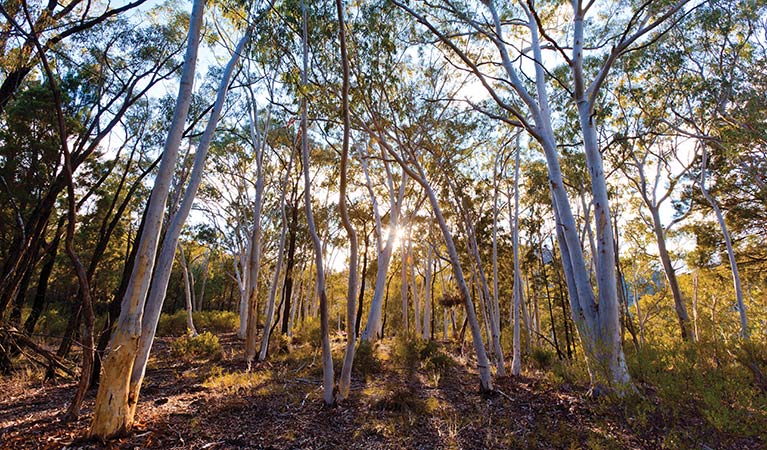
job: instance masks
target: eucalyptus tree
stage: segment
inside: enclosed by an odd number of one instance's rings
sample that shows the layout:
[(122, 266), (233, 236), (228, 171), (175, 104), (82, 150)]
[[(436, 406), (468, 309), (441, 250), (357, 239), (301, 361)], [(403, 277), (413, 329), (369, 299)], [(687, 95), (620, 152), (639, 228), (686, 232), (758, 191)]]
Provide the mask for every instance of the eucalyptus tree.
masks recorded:
[(0, 68), (4, 74), (3, 81), (0, 85), (0, 113), (4, 112), (7, 105), (24, 85), (26, 79), (41, 62), (47, 54), (71, 41), (82, 37), (88, 31), (103, 25), (112, 25), (120, 16), (133, 9), (144, 4), (147, 0), (136, 0), (115, 8), (96, 2), (73, 0), (65, 4), (55, 1), (29, 3), (25, 0), (2, 3), (0, 13), (5, 19), (0, 32), (0, 54), (5, 55), (0, 60)]
[[(75, 56), (70, 60), (54, 59), (60, 75), (60, 85), (70, 147), (73, 175), (78, 175), (78, 169), (98, 160), (104, 140), (119, 128), (126, 114), (154, 86), (170, 77), (177, 67), (174, 59), (179, 49), (171, 23), (159, 25), (151, 22), (138, 27), (124, 20), (117, 20), (82, 33), (71, 49)], [(66, 187), (66, 175), (60, 163), (61, 155), (46, 146), (51, 141), (44, 136), (50, 128), (44, 126), (37, 132), (24, 132), (19, 126), (54, 124), (52, 98), (45, 95), (38, 81), (29, 79), (17, 92), (16, 98), (7, 105), (2, 117), (7, 125), (1, 138), (4, 150), (31, 151), (34, 167), (27, 167), (23, 159), (12, 158), (3, 164), (2, 173), (5, 188), (1, 192), (12, 207), (7, 228), (0, 228), (0, 232), (10, 231), (9, 244), (0, 254), (3, 269), (0, 273), (0, 311), (4, 311), (8, 303), (18, 292), (25, 273), (36, 262), (35, 257), (55, 214), (57, 197)], [(11, 184), (21, 185), (33, 179), (36, 185), (26, 189), (8, 190)], [(96, 191), (90, 192), (78, 201), (82, 204)], [(92, 187), (96, 188), (104, 179), (94, 179)], [(36, 174), (31, 178), (24, 174), (30, 168)], [(33, 119), (29, 114), (36, 110), (40, 112)], [(37, 134), (36, 143), (28, 139)], [(111, 165), (116, 164), (120, 159), (114, 158)], [(139, 41), (141, 51), (135, 51)]]
[[(395, 87), (396, 98), (381, 88), (370, 91), (373, 95), (362, 101), (359, 124), (386, 153), (389, 158), (393, 158), (397, 163), (422, 189), (437, 222), (444, 240), (461, 300), (464, 305), (475, 351), (480, 379), (480, 388), (483, 392), (492, 390), (491, 373), (480, 326), (471, 293), (465, 278), (459, 254), (451, 231), (429, 174), (433, 177), (443, 175), (436, 167), (451, 167), (450, 156), (457, 151), (455, 141), (461, 141), (461, 133), (472, 128), (453, 116), (454, 112), (444, 105), (427, 100), (449, 97), (455, 87), (441, 78), (439, 71), (427, 71), (423, 77), (414, 76), (409, 82)], [(392, 98), (418, 100), (405, 107), (405, 100), (391, 100)], [(444, 134), (437, 137), (436, 129)]]
[(133, 411), (129, 404), (129, 385), (141, 334), (142, 316), (156, 255), (157, 246), (173, 170), (175, 166), (191, 98), (204, 5), (204, 1), (196, 0), (191, 13), (185, 58), (173, 120), (170, 127), (158, 173), (147, 209), (146, 225), (140, 238), (136, 260), (122, 304), (120, 315), (111, 339), (111, 349), (104, 363), (104, 372), (98, 391), (90, 433), (94, 436), (104, 439), (124, 432), (131, 428), (133, 420)]
[[(690, 198), (689, 187), (684, 185), (685, 179), (689, 179), (690, 171), (695, 159), (689, 156), (686, 161), (681, 160), (678, 138), (665, 139), (657, 137), (649, 136), (630, 141), (627, 145), (627, 156), (620, 166), (623, 173), (641, 199), (650, 214), (649, 218), (640, 210), (639, 215), (654, 233), (659, 256), (673, 299), (682, 339), (687, 340), (694, 339), (689, 316), (667, 244), (669, 234), (673, 227), (686, 218), (693, 209)], [(661, 215), (661, 209), (669, 200), (675, 203), (677, 210), (675, 216), (664, 224)], [(675, 198), (676, 191), (681, 189), (688, 192), (682, 192), (679, 199)]]
[[(620, 342), (613, 242), (607, 187), (596, 127), (595, 116), (604, 84), (615, 62), (625, 54), (644, 46), (678, 19), (687, 1), (682, 0), (660, 8), (636, 7), (627, 12), (614, 3), (597, 10), (594, 2), (575, 1), (570, 4), (549, 5), (549, 13), (543, 14), (543, 5), (530, 2), (498, 6), (493, 1), (456, 3), (442, 1), (437, 9), (410, 6), (396, 0), (395, 4), (412, 16), (446, 48), (446, 55), (472, 74), (503, 113), (492, 116), (523, 128), (541, 145), (548, 167), (553, 209), (559, 226), (557, 234), (568, 282), (572, 311), (588, 356), (594, 386), (606, 383), (622, 392), (631, 384)], [(554, 133), (555, 119), (552, 115), (550, 85), (552, 78), (567, 94), (569, 107), (577, 112), (580, 135), (590, 177), (596, 228), (596, 287), (591, 284), (560, 166), (558, 144)], [(565, 63), (570, 80), (558, 78), (551, 65)], [(512, 90), (513, 96), (508, 98), (498, 87), (497, 78)], [(494, 59), (484, 52), (473, 50), (495, 48)], [(463, 36), (469, 48), (452, 36)], [(611, 20), (595, 20), (596, 15), (606, 15)], [(516, 64), (519, 60), (529, 60), (534, 64)], [(543, 57), (546, 50), (551, 50), (553, 57)], [(499, 67), (491, 73), (485, 67)]]
[[(130, 378), (130, 389), (128, 403), (131, 410), (130, 416), (134, 416), (140, 390), (168, 284), (179, 237), (193, 204), (204, 173), (207, 153), (219, 122), (232, 78), (235, 70), (253, 31), (254, 26), (273, 6), (273, 1), (265, 5), (265, 11), (258, 14), (248, 12), (245, 29), (223, 71), (216, 93), (216, 98), (207, 123), (195, 150), (193, 166), (178, 209), (171, 217), (162, 241), (162, 246), (152, 274), (151, 288), (146, 298), (143, 315), (141, 319), (141, 333)], [(256, 284), (260, 262), (259, 247), (260, 229), (260, 219), (257, 213), (254, 217), (254, 235), (252, 239), (250, 264), (256, 266), (255, 275), (251, 269), (249, 280), (252, 286)], [(251, 343), (246, 342), (247, 356), (250, 362), (255, 356), (255, 322), (250, 327)], [(249, 322), (256, 310), (253, 296), (257, 296), (256, 287), (251, 287)], [(256, 198), (256, 208), (260, 208), (261, 200)], [(254, 144), (259, 147), (260, 142)]]
[[(666, 63), (657, 67), (647, 63), (632, 61), (628, 69), (647, 75), (636, 84), (663, 83), (670, 101), (653, 104), (638, 96), (636, 102), (646, 111), (662, 118), (656, 128), (691, 142), (699, 157), (695, 160), (690, 175), (703, 196), (696, 199), (697, 206), (703, 211), (708, 206), (719, 224), (732, 274), (736, 306), (741, 320), (741, 335), (748, 336), (746, 308), (735, 252), (730, 224), (740, 227), (744, 242), (748, 242), (751, 236), (762, 233), (762, 227), (753, 224), (763, 221), (767, 196), (763, 174), (766, 137), (763, 114), (757, 112), (764, 104), (763, 94), (766, 83), (763, 71), (767, 65), (767, 43), (763, 32), (765, 28), (764, 16), (767, 6), (762, 2), (714, 2), (705, 3), (691, 12), (690, 17), (650, 51), (650, 61), (662, 60)], [(752, 240), (747, 253), (761, 252)]]

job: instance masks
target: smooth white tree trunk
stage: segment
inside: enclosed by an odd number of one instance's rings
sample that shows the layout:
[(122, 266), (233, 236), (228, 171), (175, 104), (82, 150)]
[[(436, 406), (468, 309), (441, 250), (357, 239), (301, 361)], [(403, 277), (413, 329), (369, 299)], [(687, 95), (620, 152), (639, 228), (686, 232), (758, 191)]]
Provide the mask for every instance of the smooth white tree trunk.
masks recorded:
[[(325, 276), (323, 258), (323, 246), (316, 229), (312, 208), (312, 197), (311, 190), (308, 125), (307, 105), (308, 101), (304, 96), (301, 101), (301, 126), (302, 134), (301, 139), (304, 186), (304, 201), (308, 227), (314, 249), (317, 280), (317, 288), (319, 296), (319, 305), (323, 370), (323, 397), (325, 404), (331, 405), (335, 402), (333, 393), (334, 383), (333, 363), (329, 339), (328, 304), (325, 283)], [(300, 4), (302, 12), (302, 64), (301, 81), (303, 86), (307, 86), (308, 54), (307, 9), (304, 1), (300, 0)]]
[(141, 336), (130, 380), (130, 405), (134, 415), (149, 356), (166, 293), (179, 237), (193, 204), (198, 189), (202, 181), (207, 153), (221, 114), (231, 78), (240, 56), (250, 36), (251, 29), (249, 28), (239, 43), (225, 69), (217, 91), (217, 97), (208, 122), (197, 146), (192, 169), (184, 195), (178, 210), (171, 219), (165, 234), (152, 279), (152, 288), (147, 299), (144, 313)]
[(741, 336), (745, 339), (749, 339), (749, 332), (747, 320), (747, 316), (738, 268), (730, 234), (725, 221), (724, 216), (717, 203), (706, 187), (707, 156), (707, 146), (703, 142), (702, 147), (703, 151), (702, 156), (702, 167), (700, 177), (700, 188), (702, 193), (711, 206), (715, 213), (719, 225), (724, 238), (732, 273), (733, 282), (735, 293), (741, 328)]
[(139, 241), (137, 254), (126, 292), (121, 305), (121, 312), (110, 341), (110, 351), (103, 365), (103, 373), (99, 387), (90, 432), (92, 436), (104, 439), (124, 433), (131, 428), (133, 421), (133, 410), (128, 403), (130, 379), (141, 335), (143, 310), (152, 274), (168, 193), (191, 100), (204, 5), (204, 0), (195, 0), (191, 12), (186, 51), (178, 95), (171, 124), (164, 147), (163, 154), (147, 208), (145, 226)]

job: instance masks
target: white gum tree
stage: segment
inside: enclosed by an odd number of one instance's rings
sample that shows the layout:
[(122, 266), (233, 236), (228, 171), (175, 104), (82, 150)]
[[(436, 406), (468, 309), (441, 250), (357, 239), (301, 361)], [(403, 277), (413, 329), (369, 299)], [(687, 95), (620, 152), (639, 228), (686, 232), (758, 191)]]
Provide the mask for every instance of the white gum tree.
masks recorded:
[[(595, 388), (609, 386), (623, 393), (631, 385), (621, 344), (613, 240), (607, 187), (596, 127), (596, 113), (603, 85), (617, 59), (628, 52), (638, 50), (652, 40), (653, 33), (673, 24), (688, 0), (682, 0), (657, 8), (641, 6), (629, 11), (612, 4), (599, 4), (601, 13), (609, 14), (612, 20), (590, 20), (596, 13), (595, 1), (574, 0), (566, 4), (547, 4), (548, 10), (542, 15), (543, 5), (532, 1), (505, 4), (500, 10), (494, 1), (440, 2), (438, 8), (421, 8), (394, 0), (395, 4), (408, 13), (435, 36), (451, 59), (472, 74), (503, 113), (486, 112), (491, 116), (523, 128), (542, 148), (547, 164), (552, 203), (558, 225), (557, 234), (569, 291), (573, 316), (585, 347), (592, 373), (592, 384)], [(589, 174), (596, 236), (596, 286), (592, 285), (571, 205), (566, 192), (560, 162), (554, 115), (550, 106), (550, 84), (552, 80), (571, 100), (568, 105), (578, 118), (578, 130)], [(496, 50), (491, 61), (477, 57), (489, 52), (469, 52), (451, 36), (469, 34), (470, 45)], [(553, 69), (560, 64), (566, 65), (569, 80), (558, 79)], [(510, 99), (497, 88), (501, 83), (514, 93)], [(485, 67), (500, 67), (499, 71), (491, 72)], [(544, 51), (551, 51), (544, 59)]]

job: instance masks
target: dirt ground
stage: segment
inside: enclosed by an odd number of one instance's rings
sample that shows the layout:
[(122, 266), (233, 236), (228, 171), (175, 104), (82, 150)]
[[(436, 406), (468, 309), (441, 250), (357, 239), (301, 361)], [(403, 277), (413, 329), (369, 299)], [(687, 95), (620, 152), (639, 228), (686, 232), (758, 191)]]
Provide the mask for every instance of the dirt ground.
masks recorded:
[[(322, 406), (320, 355), (308, 346), (275, 356), (246, 375), (241, 358), (242, 344), (232, 335), (221, 336), (224, 356), (204, 361), (186, 361), (170, 354), (170, 337), (157, 340), (139, 403), (136, 424), (130, 435), (105, 443), (85, 440), (96, 391), (88, 395), (79, 420), (68, 424), (60, 421), (76, 385), (71, 379), (45, 383), (29, 371), (0, 381), (0, 448), (17, 449), (107, 448), (114, 449), (456, 449), (510, 448), (531, 449), (614, 449), (695, 448), (702, 449), (735, 448), (764, 448), (764, 442), (712, 434), (694, 417), (673, 421), (660, 408), (636, 409), (617, 402), (592, 400), (584, 386), (553, 382), (541, 372), (532, 372), (523, 377), (496, 379), (497, 394), (482, 397), (472, 362), (459, 354), (459, 349), (443, 349), (452, 362), (436, 369), (423, 364), (409, 368), (395, 365), (385, 342), (376, 349), (384, 362), (371, 373), (354, 375), (350, 399), (333, 407)], [(336, 373), (340, 372), (341, 342), (337, 342)]]

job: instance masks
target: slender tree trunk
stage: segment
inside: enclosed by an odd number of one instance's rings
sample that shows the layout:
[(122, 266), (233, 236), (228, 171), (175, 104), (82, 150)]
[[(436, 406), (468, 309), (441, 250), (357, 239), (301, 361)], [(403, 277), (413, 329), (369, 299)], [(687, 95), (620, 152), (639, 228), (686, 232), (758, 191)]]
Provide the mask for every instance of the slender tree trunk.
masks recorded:
[(128, 400), (130, 379), (141, 333), (141, 323), (144, 306), (155, 259), (157, 244), (169, 188), (188, 111), (190, 105), (204, 4), (203, 0), (195, 0), (191, 15), (184, 66), (182, 71), (180, 87), (173, 118), (148, 208), (146, 226), (140, 238), (139, 249), (129, 284), (123, 302), (119, 319), (111, 340), (111, 351), (104, 362), (104, 372), (97, 396), (90, 434), (102, 440), (125, 432), (132, 426), (133, 416)]
[(512, 240), (514, 272), (512, 316), (513, 330), (513, 350), (511, 375), (515, 376), (519, 376), (521, 372), (521, 351), (520, 314), (522, 290), (521, 281), (521, 273), (519, 257), (519, 191), (520, 187), (519, 172), (521, 153), (521, 148), (518, 135), (517, 139), (514, 175), (514, 213), (512, 218), (513, 222), (511, 225), (512, 230)]
[(339, 38), (343, 78), (342, 95), (343, 137), (340, 172), (339, 201), (339, 207), (342, 223), (349, 239), (349, 261), (347, 295), (346, 325), (347, 341), (342, 369), (338, 387), (338, 399), (342, 400), (348, 398), (351, 382), (351, 373), (355, 354), (356, 330), (355, 301), (357, 296), (358, 276), (357, 268), (358, 252), (357, 234), (350, 222), (346, 201), (347, 171), (351, 123), (349, 107), (349, 100), (350, 68), (346, 45), (346, 27), (344, 17), (344, 9), (342, 0), (335, 0), (339, 24)]
[[(302, 159), (304, 180), (304, 199), (307, 224), (314, 248), (317, 277), (317, 285), (319, 296), (319, 302), (323, 371), (323, 398), (326, 405), (331, 405), (335, 402), (333, 393), (334, 381), (333, 363), (330, 345), (328, 319), (328, 303), (326, 291), (323, 258), (323, 248), (315, 225), (311, 201), (311, 191), (308, 126), (307, 101), (305, 95), (301, 100)], [(302, 15), (302, 63), (301, 80), (302, 86), (307, 86), (308, 56), (308, 28), (307, 8), (304, 0), (300, 0)]]
[(693, 298), (692, 303), (693, 325), (693, 332), (694, 340), (699, 341), (698, 319), (698, 278), (699, 276), (698, 271), (695, 271), (693, 275)]
[(749, 339), (749, 333), (746, 310), (737, 263), (735, 257), (731, 236), (729, 232), (722, 212), (714, 198), (710, 194), (706, 186), (707, 152), (707, 147), (705, 143), (703, 144), (702, 167), (700, 178), (700, 188), (702, 193), (711, 206), (714, 211), (722, 233), (724, 238), (732, 274), (733, 282), (736, 298), (736, 302), (739, 314), (741, 329), (741, 337), (745, 339)]
[(35, 326), (44, 309), (47, 291), (49, 284), (49, 280), (54, 267), (61, 236), (60, 229), (57, 229), (54, 237), (48, 249), (45, 262), (42, 267), (39, 276), (37, 286), (30, 313), (27, 317), (24, 323), (24, 330), (26, 334), (31, 335), (34, 331)]
[(202, 181), (207, 153), (213, 138), (225, 101), (231, 79), (238, 61), (250, 36), (251, 28), (248, 28), (237, 46), (224, 71), (219, 85), (215, 102), (205, 129), (196, 148), (192, 170), (180, 206), (169, 222), (162, 244), (161, 250), (152, 274), (151, 289), (147, 298), (143, 314), (138, 316), (141, 326), (141, 334), (137, 346), (134, 364), (131, 369), (128, 401), (131, 419), (135, 414), (140, 391), (166, 293), (177, 248), (178, 240)]
[[(259, 356), (259, 361), (264, 361), (267, 356), (269, 342), (273, 326), (275, 302), (284, 255), (284, 250), (288, 224), (286, 210), (286, 195), (295, 152), (295, 146), (291, 150), (291, 154), (282, 184), (282, 188), (280, 194), (281, 229), (276, 261), (267, 301), (267, 309)], [(295, 248), (295, 235), (292, 235), (292, 242), (293, 248)], [(298, 209), (292, 208), (296, 211)]]
[(453, 269), (455, 280), (464, 303), (468, 324), (471, 330), (473, 345), (475, 349), (480, 380), (480, 392), (488, 392), (493, 390), (489, 364), (474, 306), (460, 263), (460, 259), (451, 234), (441, 210), (437, 197), (427, 180), (421, 167), (415, 163), (417, 172), (410, 168), (407, 164), (382, 138), (381, 143), (385, 146), (388, 153), (397, 160), (398, 164), (412, 177), (419, 183), (426, 193), (438, 224), (443, 235)]
[(193, 314), (192, 316), (193, 308), (192, 291), (189, 272), (184, 250), (183, 245), (179, 245), (179, 256), (183, 273), (185, 292), (185, 308), (186, 312), (187, 330), (188, 335), (194, 337), (198, 335), (198, 334), (193, 322)]
[(362, 268), (360, 280), (360, 287), (358, 299), (356, 319), (355, 322), (355, 336), (359, 337), (364, 304), (364, 297), (366, 284), (367, 268), (368, 247), (369, 241), (369, 235), (363, 230), (365, 236), (363, 258)]
[(428, 245), (427, 250), (427, 257), (424, 280), (424, 308), (422, 334), (423, 339), (428, 340), (432, 339), (433, 335), (432, 316), (432, 303), (433, 299), (432, 286), (432, 275), (433, 253), (431, 245)]
[(395, 242), (395, 232), (399, 219), (400, 209), (403, 204), (408, 178), (404, 171), (396, 198), (394, 197), (392, 177), (387, 165), (387, 178), (391, 203), (389, 218), (389, 231), (385, 245), (381, 246), (383, 234), (380, 215), (370, 179), (367, 170), (366, 158), (362, 157), (361, 161), (366, 178), (368, 191), (372, 201), (378, 239), (377, 250), (378, 248), (376, 280), (374, 292), (366, 325), (361, 337), (362, 341), (371, 342), (379, 336), (379, 331), (383, 329), (382, 318), (384, 294), (388, 289), (387, 277)]

